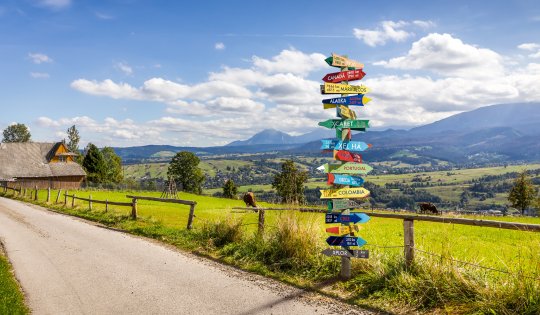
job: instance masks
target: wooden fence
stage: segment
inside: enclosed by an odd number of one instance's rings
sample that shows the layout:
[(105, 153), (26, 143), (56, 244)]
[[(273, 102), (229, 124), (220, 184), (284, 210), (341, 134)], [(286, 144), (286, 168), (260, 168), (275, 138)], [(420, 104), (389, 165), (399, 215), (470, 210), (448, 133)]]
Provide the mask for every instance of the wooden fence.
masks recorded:
[(194, 215), (195, 207), (197, 203), (197, 202), (193, 201), (177, 199), (165, 198), (161, 198), (142, 196), (134, 196), (128, 195), (125, 197), (134, 199), (132, 200), (136, 210), (137, 199), (143, 200), (156, 201), (160, 202), (173, 203), (187, 205), (191, 206), (190, 207), (190, 209), (188, 218), (187, 229), (192, 229)]
[[(450, 223), (460, 225), (465, 225), (483, 227), (489, 227), (514, 230), (536, 232), (540, 232), (540, 224), (530, 224), (510, 222), (505, 222), (489, 220), (483, 220), (434, 216), (389, 213), (367, 212), (370, 217), (377, 217), (403, 220), (404, 236), (404, 253), (406, 265), (410, 266), (414, 260), (415, 241), (414, 240), (414, 221), (424, 221), (442, 223)], [(327, 209), (307, 208), (256, 208), (236, 207), (232, 209), (259, 211), (259, 231), (264, 231), (264, 212), (268, 210), (294, 210), (302, 212), (312, 212), (327, 213)]]

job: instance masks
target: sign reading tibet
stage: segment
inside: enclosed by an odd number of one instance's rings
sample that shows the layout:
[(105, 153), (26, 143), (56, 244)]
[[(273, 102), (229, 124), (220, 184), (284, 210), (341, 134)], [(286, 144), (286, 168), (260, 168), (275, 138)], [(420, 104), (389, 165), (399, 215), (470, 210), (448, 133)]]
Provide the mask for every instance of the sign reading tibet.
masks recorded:
[(328, 173), (351, 174), (366, 174), (370, 172), (373, 168), (366, 164), (355, 163), (351, 162), (348, 162), (343, 164), (329, 164), (327, 163), (323, 165), (324, 172)]
[(352, 233), (356, 233), (360, 231), (360, 226), (358, 225), (341, 225), (343, 226), (338, 226), (326, 228), (326, 232), (330, 234), (343, 235), (349, 234)]
[(360, 151), (364, 151), (372, 146), (363, 142), (353, 141), (344, 141), (333, 139), (324, 139), (320, 141), (322, 142), (321, 150), (343, 150), (359, 152)]
[(320, 190), (321, 195), (320, 199), (328, 199), (349, 198), (363, 198), (368, 197), (370, 193), (367, 189), (360, 187), (356, 187), (354, 188), (344, 188), (336, 189)]
[(359, 95), (348, 96), (335, 98), (325, 99), (322, 101), (324, 109), (336, 107), (338, 105), (346, 105), (348, 106), (353, 105), (358, 106), (362, 106), (368, 103), (372, 99), (362, 94), (357, 94)]
[(350, 67), (360, 69), (364, 67), (364, 64), (361, 63), (357, 61), (346, 58), (348, 57), (338, 55), (332, 52), (332, 56), (325, 59), (328, 65), (336, 67)]
[(357, 70), (352, 70), (333, 73), (332, 73), (325, 75), (322, 80), (326, 82), (333, 83), (338, 83), (344, 81), (348, 81), (361, 80), (366, 74), (361, 70), (363, 69), (359, 69)]
[(329, 185), (334, 184), (347, 185), (357, 187), (362, 186), (364, 182), (364, 179), (360, 177), (345, 175), (340, 175), (329, 173), (328, 174), (328, 178), (327, 182)]
[(364, 129), (369, 128), (369, 120), (346, 120), (334, 119), (330, 119), (323, 122), (319, 122), (318, 125), (321, 126), (332, 129), (338, 129), (347, 128), (355, 130), (360, 130)]
[[(339, 210), (355, 208), (359, 208), (361, 206), (353, 200), (345, 199), (334, 199), (336, 200), (331, 200), (327, 201), (328, 211), (335, 210)], [(329, 215), (333, 215), (335, 214), (329, 213), (328, 212), (327, 216)], [(329, 223), (334, 223), (332, 222), (326, 222)]]
[(360, 258), (369, 258), (369, 250), (361, 250), (339, 249), (333, 249), (329, 248), (324, 250), (321, 253), (327, 256), (339, 256), (343, 257)]
[(323, 83), (325, 84), (320, 86), (322, 95), (323, 94), (366, 94), (370, 91), (368, 87), (361, 85), (362, 86), (349, 85), (345, 84)]
[(347, 162), (351, 162), (362, 163), (362, 157), (360, 154), (347, 151), (343, 150), (334, 150), (334, 159), (337, 160)]
[(362, 246), (366, 244), (367, 242), (363, 239), (359, 237), (343, 236), (345, 237), (337, 236), (331, 236), (326, 239), (327, 244), (334, 246), (341, 246), (345, 247), (356, 246)]
[(353, 212), (348, 215), (344, 214), (336, 213), (327, 213), (325, 219), (325, 223), (365, 223), (369, 221), (370, 217), (367, 215), (363, 213)]

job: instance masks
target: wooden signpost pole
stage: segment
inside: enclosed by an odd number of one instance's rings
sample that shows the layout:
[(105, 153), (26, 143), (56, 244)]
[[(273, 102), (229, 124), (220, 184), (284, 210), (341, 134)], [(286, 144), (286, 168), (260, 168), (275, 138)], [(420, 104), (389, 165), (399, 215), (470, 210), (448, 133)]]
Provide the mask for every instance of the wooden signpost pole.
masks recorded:
[[(351, 278), (352, 268), (351, 259), (350, 257), (342, 256), (341, 259), (341, 264), (340, 277), (345, 280), (347, 280)], [(346, 209), (341, 213), (346, 215), (350, 215), (350, 209)], [(341, 224), (346, 226), (350, 225), (350, 222), (347, 222), (343, 223)], [(341, 71), (347, 70), (347, 67), (341, 67)], [(343, 81), (344, 84), (348, 85), (348, 81)], [(341, 94), (341, 95), (342, 97), (347, 95)], [(350, 235), (354, 235), (354, 233), (350, 233)], [(350, 186), (344, 186), (347, 188)], [(349, 56), (345, 56), (346, 58)]]

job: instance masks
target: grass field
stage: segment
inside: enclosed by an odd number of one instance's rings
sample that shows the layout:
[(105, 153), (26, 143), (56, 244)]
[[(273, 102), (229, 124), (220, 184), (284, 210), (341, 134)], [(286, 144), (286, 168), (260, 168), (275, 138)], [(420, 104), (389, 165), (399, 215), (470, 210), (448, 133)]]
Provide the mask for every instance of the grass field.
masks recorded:
[(3, 255), (1, 248), (0, 251), (0, 314), (28, 314), (29, 310), (24, 303), (24, 297), (11, 271), (11, 267), (8, 261)]
[[(379, 307), (383, 309), (395, 311), (395, 305), (401, 303), (412, 309), (450, 308), (451, 312), (464, 313), (474, 310), (496, 309), (495, 313), (507, 311), (511, 301), (502, 306), (489, 304), (494, 295), (514, 294), (519, 290), (520, 295), (535, 294), (540, 295), (537, 286), (540, 282), (531, 278), (540, 279), (540, 233), (526, 232), (450, 224), (415, 222), (415, 243), (418, 264), (415, 270), (403, 270), (403, 227), (401, 219), (372, 218), (368, 223), (362, 226), (360, 236), (369, 242), (365, 248), (370, 250), (371, 259), (367, 260), (354, 260), (353, 267), (355, 274), (354, 279), (331, 288), (346, 292), (351, 302)], [(294, 264), (288, 269), (273, 265), (281, 260), (284, 265), (291, 264), (288, 258), (274, 256), (274, 252), (262, 254), (258, 251), (270, 250), (267, 242), (256, 247), (257, 213), (231, 209), (244, 206), (242, 201), (217, 198), (181, 193), (179, 198), (197, 201), (193, 232), (185, 231), (189, 206), (138, 200), (139, 221), (128, 220), (129, 207), (112, 207), (105, 214), (103, 205), (93, 204), (93, 211), (88, 211), (88, 202), (76, 201), (76, 209), (67, 208), (62, 211), (91, 219), (136, 233), (156, 238), (188, 250), (192, 250), (221, 259), (229, 263), (302, 286), (313, 287), (320, 281), (336, 275), (338, 271), (339, 258), (327, 258), (318, 253), (325, 247), (325, 234), (324, 214), (310, 213), (296, 213), (292, 219), (286, 211), (267, 211), (265, 227), (270, 239), (284, 229), (283, 221), (296, 228), (278, 240), (276, 246), (286, 243), (288, 239), (297, 240), (293, 248), (309, 247), (308, 255), (294, 263), (303, 266), (303, 261), (312, 261), (309, 266), (296, 269)], [(430, 299), (412, 303), (414, 297), (401, 297), (393, 286), (410, 286), (414, 281), (414, 290), (423, 285), (428, 290), (448, 290), (453, 293), (446, 297), (442, 292), (435, 303)], [(92, 196), (93, 200), (130, 201), (125, 194), (139, 194), (135, 192), (76, 191), (78, 197)], [(516, 309), (540, 311), (540, 298), (532, 298), (529, 302), (520, 300)], [(495, 220), (540, 224), (540, 218), (514, 217), (489, 217)], [(460, 294), (461, 286), (469, 286), (476, 297), (463, 298)], [(226, 234), (224, 243), (230, 245), (210, 246), (207, 239), (221, 240), (220, 232)], [(439, 276), (445, 279), (440, 283), (429, 283), (429, 279)], [(524, 294), (521, 287), (514, 287), (519, 283), (531, 285)], [(140, 194), (159, 197), (159, 193), (146, 192)], [(40, 190), (39, 199), (44, 201), (46, 192)], [(300, 240), (310, 239), (309, 245), (300, 245)], [(468, 264), (474, 264), (502, 271), (495, 271)], [(386, 283), (383, 287), (375, 282), (375, 278)], [(284, 257), (300, 255), (293, 251)], [(455, 283), (454, 288), (444, 283)], [(243, 237), (231, 237), (237, 233)], [(266, 257), (274, 257), (265, 263)], [(56, 194), (54, 190), (52, 194), (54, 201)], [(262, 202), (260, 206), (271, 206)], [(467, 216), (478, 219), (487, 218)]]

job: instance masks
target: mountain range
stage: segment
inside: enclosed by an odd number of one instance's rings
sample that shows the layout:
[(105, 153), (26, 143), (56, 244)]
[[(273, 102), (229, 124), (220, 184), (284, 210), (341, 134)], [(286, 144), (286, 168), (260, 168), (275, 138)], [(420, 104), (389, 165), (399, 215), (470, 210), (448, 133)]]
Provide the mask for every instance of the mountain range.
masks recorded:
[[(540, 103), (517, 103), (486, 106), (467, 112), (460, 113), (432, 123), (407, 130), (390, 129), (382, 131), (371, 131), (354, 136), (353, 139), (373, 144), (373, 149), (364, 152), (365, 157), (374, 160), (391, 160), (396, 156), (403, 156), (404, 151), (409, 160), (419, 157), (417, 163), (427, 159), (435, 159), (459, 163), (480, 162), (487, 159), (492, 162), (523, 160), (525, 161), (540, 160)], [(150, 159), (157, 156), (166, 157), (182, 150), (187, 150), (201, 155), (212, 154), (252, 153), (274, 151), (280, 151), (291, 154), (316, 152), (320, 151), (320, 138), (335, 138), (335, 131), (321, 127), (314, 131), (300, 136), (295, 136), (273, 129), (266, 129), (245, 140), (234, 141), (225, 146), (202, 148), (165, 146), (157, 145), (114, 149), (126, 161)]]

